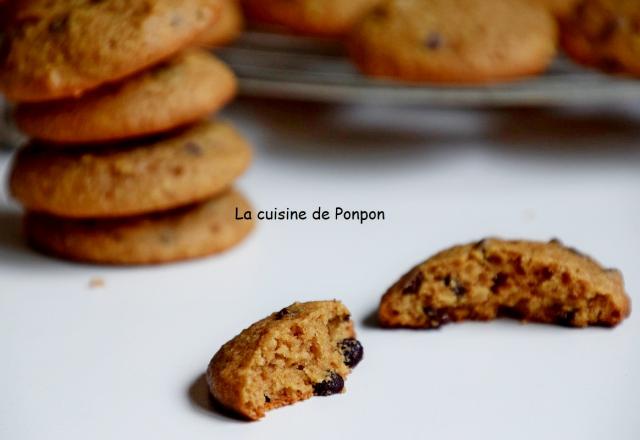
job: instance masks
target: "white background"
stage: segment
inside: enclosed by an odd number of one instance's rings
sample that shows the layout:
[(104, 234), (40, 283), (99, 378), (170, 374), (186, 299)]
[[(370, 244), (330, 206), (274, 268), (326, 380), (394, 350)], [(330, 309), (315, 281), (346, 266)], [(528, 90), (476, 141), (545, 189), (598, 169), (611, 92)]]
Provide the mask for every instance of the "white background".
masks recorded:
[[(410, 267), (444, 247), (490, 235), (545, 240), (556, 237), (623, 271), (631, 298), (640, 302), (640, 114), (627, 109), (465, 111), (334, 106), (243, 100), (224, 112), (255, 142), (255, 164), (238, 183), (258, 208), (314, 208), (385, 209), (387, 221), (362, 225), (340, 222), (262, 223), (244, 244), (221, 256), (186, 263), (146, 268), (113, 268), (66, 263), (32, 253), (19, 239), (19, 217), (4, 196), (0, 217), (0, 439), (94, 439), (345, 438), (640, 439), (640, 320), (635, 313), (617, 329), (571, 329), (507, 321), (453, 324), (438, 331), (384, 331), (373, 326), (369, 318), (385, 289)], [(351, 309), (366, 356), (348, 380), (346, 394), (311, 400), (271, 412), (262, 421), (250, 423), (231, 419), (210, 410), (201, 374), (218, 347), (254, 321), (294, 301), (339, 298)], [(106, 280), (103, 288), (89, 288), (93, 276)], [(0, 164), (6, 173), (6, 154)]]

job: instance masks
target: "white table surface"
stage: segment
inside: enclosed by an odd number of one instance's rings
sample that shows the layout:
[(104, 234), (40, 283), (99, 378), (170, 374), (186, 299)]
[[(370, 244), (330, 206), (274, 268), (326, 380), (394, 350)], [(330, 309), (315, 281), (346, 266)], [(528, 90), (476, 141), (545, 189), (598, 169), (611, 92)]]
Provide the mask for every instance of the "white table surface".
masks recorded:
[[(372, 326), (369, 318), (386, 288), (411, 266), (444, 247), (490, 235), (536, 239), (558, 238), (623, 271), (631, 298), (640, 302), (640, 113), (624, 109), (578, 111), (509, 110), (476, 112), (365, 107), (307, 105), (245, 100), (236, 103), (225, 112), (255, 143), (255, 162), (238, 184), (259, 208), (316, 208), (385, 209), (387, 221), (362, 225), (342, 222), (261, 223), (247, 242), (223, 255), (194, 262), (157, 267), (123, 269), (66, 263), (32, 253), (19, 239), (19, 216), (4, 194), (0, 212), (0, 439), (95, 439), (346, 438), (639, 439), (640, 433), (640, 320), (635, 313), (617, 329), (571, 329), (507, 321), (454, 324), (437, 331), (385, 331)], [(209, 409), (202, 374), (212, 354), (226, 341), (252, 322), (293, 301), (339, 298), (352, 310), (366, 357), (349, 378), (345, 395), (314, 399), (269, 413), (262, 421), (251, 423), (230, 419)], [(103, 288), (88, 287), (94, 276), (105, 280)], [(0, 162), (4, 179), (8, 162), (6, 153)]]

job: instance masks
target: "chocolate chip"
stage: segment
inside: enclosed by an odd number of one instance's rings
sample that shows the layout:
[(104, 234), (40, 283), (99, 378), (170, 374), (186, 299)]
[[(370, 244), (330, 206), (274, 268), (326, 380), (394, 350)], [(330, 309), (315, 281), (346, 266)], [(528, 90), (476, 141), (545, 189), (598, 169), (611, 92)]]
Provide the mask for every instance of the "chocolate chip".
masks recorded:
[(297, 369), (301, 371), (302, 369), (303, 371), (305, 367), (304, 366), (304, 365), (299, 365), (298, 364)]
[(499, 306), (497, 313), (499, 317), (504, 317), (518, 320), (522, 320), (525, 315), (523, 311), (515, 307), (503, 306)]
[(537, 275), (541, 281), (546, 281), (552, 278), (554, 274), (552, 270), (547, 267), (543, 267), (542, 269), (538, 271)]
[(421, 271), (417, 271), (417, 272), (405, 285), (402, 290), (402, 294), (414, 294), (418, 293), (421, 286), (424, 280), (424, 276)]
[(161, 243), (166, 244), (170, 244), (173, 240), (173, 233), (169, 231), (163, 231), (159, 234), (158, 238)]
[(370, 12), (370, 15), (376, 19), (385, 19), (388, 15), (388, 9), (382, 6), (379, 6), (375, 8)]
[(0, 30), (0, 64), (3, 64), (9, 56), (11, 49), (11, 42), (9, 37), (10, 36)]
[(195, 156), (202, 156), (203, 152), (202, 148), (199, 144), (195, 143), (197, 142), (189, 141), (184, 146), (185, 151), (189, 154)]
[(463, 296), (468, 291), (466, 287), (463, 286), (461, 282), (452, 277), (449, 274), (444, 277), (443, 281), (446, 286), (457, 296)]
[(282, 309), (275, 314), (275, 318), (276, 320), (280, 320), (284, 318), (286, 316), (290, 314), (290, 311), (286, 307)]
[(512, 262), (515, 272), (519, 275), (525, 275), (525, 271), (523, 266), (522, 257), (523, 256), (517, 256)]
[(431, 50), (436, 50), (440, 48), (444, 45), (444, 39), (442, 35), (440, 33), (436, 32), (431, 32), (427, 37), (425, 41), (425, 47), (426, 47)]
[(423, 307), (423, 311), (427, 318), (427, 323), (430, 328), (438, 328), (443, 325), (450, 321), (450, 317), (446, 309), (435, 309), (429, 306)]
[(343, 355), (345, 365), (351, 368), (353, 368), (362, 360), (363, 356), (363, 348), (360, 342), (353, 338), (349, 338), (341, 341), (338, 345)]
[(497, 294), (502, 286), (506, 285), (508, 279), (508, 275), (502, 272), (500, 272), (494, 276), (492, 280), (492, 285), (490, 289), (492, 293)]
[(53, 33), (58, 33), (62, 31), (67, 27), (69, 19), (69, 15), (68, 14), (64, 14), (64, 15), (57, 17), (51, 21), (48, 27), (49, 31)]
[(175, 14), (171, 17), (170, 24), (172, 27), (176, 27), (180, 25), (183, 21), (182, 17), (180, 15), (176, 14)]
[(270, 397), (265, 394), (264, 396), (265, 400), (266, 403), (270, 403), (271, 401)]
[(610, 57), (604, 57), (599, 60), (598, 64), (600, 68), (604, 71), (608, 73), (619, 73), (624, 71), (622, 63), (618, 60), (614, 58)]
[(600, 42), (605, 42), (609, 41), (623, 24), (623, 19), (617, 18), (605, 22), (599, 31), (597, 38)]
[(474, 250), (475, 249), (484, 248), (485, 242), (486, 244), (486, 239), (481, 239), (473, 245)]
[(319, 396), (327, 396), (341, 392), (344, 387), (344, 381), (342, 377), (338, 374), (334, 372), (330, 372), (328, 378), (319, 383), (314, 384), (313, 387), (314, 395)]
[(555, 322), (559, 325), (563, 326), (570, 327), (574, 326), (573, 322), (575, 318), (576, 314), (576, 310), (570, 310), (566, 311), (561, 311), (556, 317)]

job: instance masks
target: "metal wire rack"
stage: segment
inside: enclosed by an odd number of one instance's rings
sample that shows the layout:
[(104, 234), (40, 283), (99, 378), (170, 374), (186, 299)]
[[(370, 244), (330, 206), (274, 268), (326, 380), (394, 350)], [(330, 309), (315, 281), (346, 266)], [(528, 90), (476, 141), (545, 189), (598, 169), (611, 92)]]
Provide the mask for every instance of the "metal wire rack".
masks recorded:
[(218, 53), (236, 72), (240, 81), (240, 87), (242, 95), (311, 101), (442, 106), (550, 106), (570, 104), (597, 105), (624, 101), (640, 101), (640, 80), (603, 74), (576, 65), (564, 57), (559, 57), (544, 75), (519, 81), (485, 86), (473, 86), (465, 87), (409, 85), (396, 82), (371, 79), (360, 74), (345, 55), (340, 42), (304, 37), (290, 36), (258, 31), (248, 31), (235, 45), (219, 49)]

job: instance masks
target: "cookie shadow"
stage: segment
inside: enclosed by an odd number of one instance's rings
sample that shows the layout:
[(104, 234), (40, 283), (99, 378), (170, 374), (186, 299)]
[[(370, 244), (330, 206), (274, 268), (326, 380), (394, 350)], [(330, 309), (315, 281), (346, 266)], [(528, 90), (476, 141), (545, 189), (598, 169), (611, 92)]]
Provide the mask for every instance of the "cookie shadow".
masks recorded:
[(24, 237), (23, 231), (22, 220), (23, 216), (21, 212), (6, 205), (0, 205), (0, 264), (5, 267), (12, 267), (18, 272), (33, 271), (34, 268), (43, 269), (37, 273), (49, 276), (56, 273), (56, 267), (51, 266), (52, 262), (60, 264), (70, 264), (38, 252), (30, 247)]
[(205, 374), (200, 374), (191, 384), (188, 389), (187, 394), (191, 407), (196, 411), (200, 413), (219, 420), (228, 422), (247, 423), (249, 420), (228, 409), (223, 406), (210, 394), (206, 379)]
[(361, 321), (362, 327), (370, 329), (381, 329), (378, 317), (378, 313), (377, 308), (371, 310)]
[(0, 206), (0, 263), (4, 266), (14, 266), (19, 268), (23, 268), (46, 260), (47, 258), (36, 253), (29, 247), (23, 237), (22, 228), (22, 214), (18, 211), (12, 210), (5, 206)]

